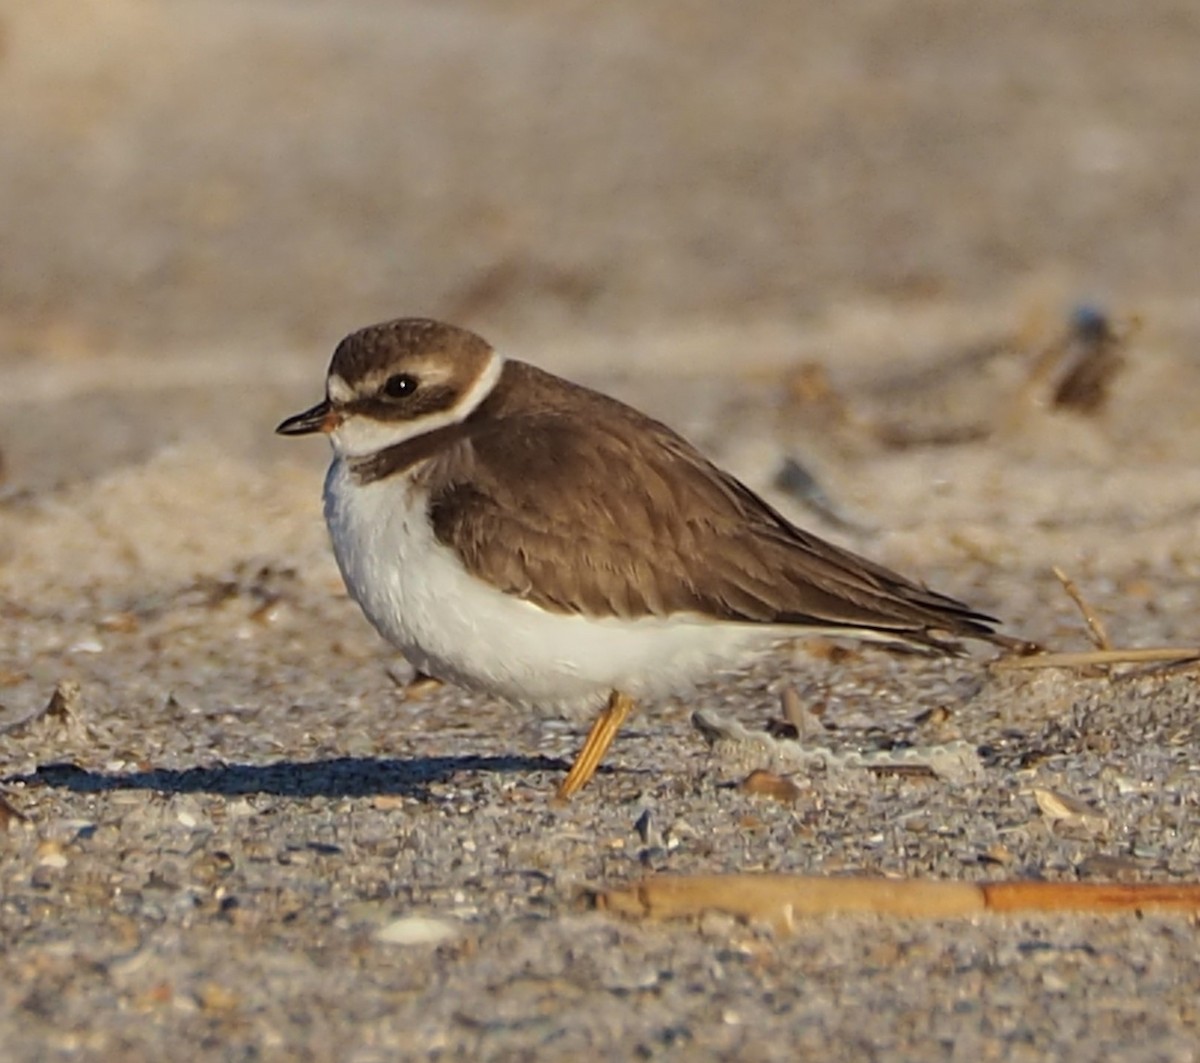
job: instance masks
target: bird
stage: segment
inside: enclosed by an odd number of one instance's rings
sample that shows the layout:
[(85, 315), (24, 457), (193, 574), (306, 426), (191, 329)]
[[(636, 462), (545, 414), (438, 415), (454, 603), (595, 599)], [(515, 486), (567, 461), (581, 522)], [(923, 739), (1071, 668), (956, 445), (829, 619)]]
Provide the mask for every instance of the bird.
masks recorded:
[(323, 400), (277, 425), (282, 436), (327, 435), (333, 447), (322, 498), (333, 551), (347, 591), (379, 633), (421, 674), (497, 697), (515, 706), (591, 716), (593, 725), (556, 794), (568, 800), (586, 786), (636, 703), (692, 686), (707, 675), (789, 638), (822, 635), (919, 647), (931, 653), (958, 654), (963, 638), (1000, 640), (994, 618), (803, 530), (667, 426), (625, 403), (503, 354), (470, 330), (428, 318), (400, 318), (359, 329), (342, 339), (331, 357)]

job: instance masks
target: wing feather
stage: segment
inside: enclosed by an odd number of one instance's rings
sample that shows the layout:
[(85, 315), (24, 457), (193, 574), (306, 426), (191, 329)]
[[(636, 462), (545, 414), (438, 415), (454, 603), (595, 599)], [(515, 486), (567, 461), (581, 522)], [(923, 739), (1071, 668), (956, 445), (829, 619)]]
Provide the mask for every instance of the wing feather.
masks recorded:
[(585, 428), (557, 409), (489, 421), (432, 461), (427, 476), (431, 492), (430, 517), (439, 541), (455, 549), (470, 570), (508, 592), (558, 612), (629, 618), (691, 612), (739, 622), (869, 630), (949, 649), (933, 632), (982, 637), (991, 635), (991, 618), (796, 527), (736, 479), (715, 466), (672, 430), (614, 402), (604, 418), (593, 418)]

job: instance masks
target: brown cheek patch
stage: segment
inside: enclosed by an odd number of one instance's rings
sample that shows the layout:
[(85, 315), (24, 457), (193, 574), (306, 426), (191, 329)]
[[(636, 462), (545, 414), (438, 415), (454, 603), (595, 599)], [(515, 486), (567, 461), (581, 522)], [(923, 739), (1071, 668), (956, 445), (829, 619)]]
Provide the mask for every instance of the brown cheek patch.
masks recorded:
[(446, 385), (432, 385), (420, 388), (410, 396), (401, 399), (390, 401), (374, 398), (359, 399), (347, 404), (347, 412), (359, 414), (384, 422), (394, 422), (413, 421), (432, 414), (446, 412), (454, 406), (459, 397), (457, 389)]

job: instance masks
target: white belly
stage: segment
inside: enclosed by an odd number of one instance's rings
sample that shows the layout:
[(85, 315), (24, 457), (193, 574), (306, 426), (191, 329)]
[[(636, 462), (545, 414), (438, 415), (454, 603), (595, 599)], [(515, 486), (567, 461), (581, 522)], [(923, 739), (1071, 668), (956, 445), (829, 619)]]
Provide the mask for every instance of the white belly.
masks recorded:
[(615, 688), (636, 697), (681, 689), (723, 664), (732, 663), (748, 649), (775, 641), (785, 633), (685, 618), (635, 620), (597, 619), (553, 613), (502, 592), (466, 572), (452, 551), (436, 541), (427, 519), (424, 496), (414, 496), (398, 476), (362, 486), (351, 480), (343, 462), (335, 459), (325, 481), (325, 511), (335, 553), (346, 587), (379, 632), (402, 651), (413, 667), (447, 681), (496, 694), (508, 700), (570, 711), (598, 707)]

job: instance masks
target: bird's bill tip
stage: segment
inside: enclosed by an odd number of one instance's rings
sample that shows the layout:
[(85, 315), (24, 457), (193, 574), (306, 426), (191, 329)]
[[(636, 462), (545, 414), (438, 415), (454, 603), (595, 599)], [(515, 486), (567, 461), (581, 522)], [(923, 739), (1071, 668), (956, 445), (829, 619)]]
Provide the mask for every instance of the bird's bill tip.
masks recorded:
[(330, 433), (341, 423), (341, 416), (332, 407), (327, 398), (307, 410), (286, 419), (276, 427), (275, 432), (280, 435), (295, 436), (317, 433)]

